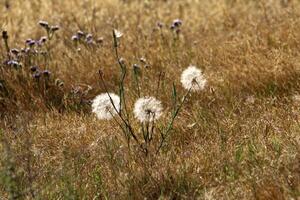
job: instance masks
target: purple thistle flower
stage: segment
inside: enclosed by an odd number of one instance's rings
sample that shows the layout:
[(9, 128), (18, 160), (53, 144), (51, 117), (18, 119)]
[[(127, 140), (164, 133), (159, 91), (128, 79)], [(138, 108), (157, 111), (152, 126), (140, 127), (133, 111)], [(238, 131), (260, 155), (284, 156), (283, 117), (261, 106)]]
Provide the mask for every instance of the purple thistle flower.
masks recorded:
[(89, 40), (93, 38), (92, 34), (87, 34), (86, 39)]
[(45, 70), (44, 69), (43, 74), (45, 77), (49, 77), (51, 73), (50, 72), (49, 70)]
[(36, 41), (31, 39), (27, 39), (26, 42), (26, 44), (30, 46), (31, 47), (35, 45)]
[(21, 52), (17, 49), (15, 48), (14, 48), (10, 50), (12, 54), (17, 55)]
[(85, 33), (84, 32), (79, 30), (78, 32), (77, 30), (77, 35), (79, 38), (79, 39), (85, 36)]
[(28, 44), (33, 40), (30, 38), (28, 39), (26, 39), (25, 43)]
[(15, 66), (15, 67), (19, 65), (19, 63), (18, 62), (14, 60), (11, 60), (6, 63), (11, 66)]
[(39, 71), (37, 71), (33, 74), (33, 78), (38, 79), (39, 79), (41, 75)]
[(31, 72), (35, 72), (39, 69), (38, 68), (37, 66), (31, 66), (31, 69), (30, 67)]
[(11, 60), (7, 62), (7, 66), (8, 65), (12, 67), (17, 68), (22, 67), (22, 64), (17, 61), (13, 60)]
[(141, 57), (140, 60), (141, 63), (146, 64), (147, 62), (145, 58), (143, 57)]

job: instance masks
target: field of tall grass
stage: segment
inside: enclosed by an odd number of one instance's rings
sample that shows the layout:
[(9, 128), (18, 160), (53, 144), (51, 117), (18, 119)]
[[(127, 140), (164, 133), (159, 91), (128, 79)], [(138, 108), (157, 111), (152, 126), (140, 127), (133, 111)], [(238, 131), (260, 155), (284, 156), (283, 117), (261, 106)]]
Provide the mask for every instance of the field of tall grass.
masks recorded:
[[(300, 200), (300, 1), (294, 0), (72, 0), (65, 1), (45, 0), (30, 1), (15, 0), (0, 0), (0, 165), (0, 199), (87, 199), (149, 199), (171, 200), (180, 199), (217, 199)], [(181, 74), (190, 66), (195, 66), (187, 77)], [(186, 82), (198, 84), (193, 88), (188, 88)]]

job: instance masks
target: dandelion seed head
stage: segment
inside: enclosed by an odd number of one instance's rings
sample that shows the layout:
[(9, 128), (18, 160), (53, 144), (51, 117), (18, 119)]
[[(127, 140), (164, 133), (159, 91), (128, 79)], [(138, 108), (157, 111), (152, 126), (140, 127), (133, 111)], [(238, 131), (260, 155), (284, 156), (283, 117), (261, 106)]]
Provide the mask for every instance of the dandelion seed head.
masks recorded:
[(163, 111), (162, 105), (160, 101), (153, 97), (144, 97), (137, 100), (134, 106), (134, 114), (137, 119), (141, 122), (151, 122), (156, 120), (160, 118), (162, 114), (162, 109)]
[(117, 95), (113, 93), (104, 93), (95, 97), (92, 103), (92, 112), (95, 113), (98, 119), (104, 119), (108, 120), (110, 119), (120, 111), (120, 97)]
[(181, 76), (181, 82), (182, 84), (185, 89), (190, 90), (194, 92), (203, 90), (206, 84), (206, 80), (203, 75), (201, 70), (194, 66), (189, 66), (188, 68), (184, 70)]

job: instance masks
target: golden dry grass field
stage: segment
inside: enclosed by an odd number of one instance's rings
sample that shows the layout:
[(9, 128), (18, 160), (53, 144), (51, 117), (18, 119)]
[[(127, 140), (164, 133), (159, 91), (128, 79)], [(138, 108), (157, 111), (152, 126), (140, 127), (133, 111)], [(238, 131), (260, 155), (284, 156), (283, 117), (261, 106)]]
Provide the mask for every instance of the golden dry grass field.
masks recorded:
[[(217, 199), (300, 200), (300, 1), (296, 0), (101, 0), (27, 0), (0, 0), (0, 118), (0, 199), (138, 199), (159, 200), (190, 199)], [(120, 64), (126, 71), (123, 91), (126, 96), (127, 117), (140, 145), (131, 138), (129, 146), (121, 128), (112, 120), (99, 120), (91, 110), (91, 102), (96, 95), (108, 91), (118, 94), (120, 86)], [(177, 100), (181, 101), (186, 91), (181, 84), (181, 73), (190, 65), (194, 65), (201, 69), (207, 81), (204, 90), (189, 93), (160, 150), (156, 151), (161, 141), (159, 130), (167, 125), (172, 111), (172, 101), (173, 82), (176, 89)], [(142, 143), (141, 126), (132, 112), (137, 96), (154, 96), (162, 102), (163, 114), (156, 124), (150, 144)], [(124, 33), (120, 38), (113, 38), (113, 29)], [(171, 29), (175, 19), (180, 19), (181, 24)], [(52, 32), (47, 27), (41, 20), (48, 22)]]

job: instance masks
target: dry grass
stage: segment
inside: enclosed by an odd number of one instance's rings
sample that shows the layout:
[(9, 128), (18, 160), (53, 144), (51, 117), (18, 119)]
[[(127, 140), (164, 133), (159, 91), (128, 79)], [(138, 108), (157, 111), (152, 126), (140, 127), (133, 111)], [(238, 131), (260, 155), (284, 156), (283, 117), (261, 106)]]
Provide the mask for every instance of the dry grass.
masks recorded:
[[(58, 24), (61, 28), (46, 47), (48, 54), (45, 59), (37, 58), (29, 64), (24, 62), (21, 70), (8, 69), (3, 63), (0, 70), (1, 151), (1, 185), (0, 196), (4, 199), (188, 199), (300, 199), (300, 127), (299, 123), (300, 61), (300, 3), (295, 0), (268, 0), (264, 1), (230, 0), (180, 0), (176, 1), (102, 0), (41, 1), (0, 0), (0, 29), (9, 31), (9, 47), (23, 48), (26, 38), (38, 39), (46, 33), (37, 23), (41, 19), (53, 24)], [(142, 65), (139, 58), (146, 57), (148, 68), (142, 68), (142, 79), (141, 84), (143, 95), (154, 95), (160, 76), (163, 84), (158, 93), (158, 98), (162, 100), (165, 108), (170, 106), (171, 87), (174, 80), (180, 94), (185, 93), (180, 84), (180, 72), (190, 64), (194, 64), (202, 68), (209, 84), (201, 93), (192, 95), (178, 117), (173, 131), (160, 154), (146, 157), (134, 148), (129, 151), (120, 131), (108, 121), (98, 121), (91, 112), (88, 101), (104, 90), (99, 82), (98, 70), (102, 69), (110, 91), (117, 91), (119, 73), (112, 45), (112, 28), (120, 29), (124, 34), (121, 41), (120, 54), (125, 59), (129, 73), (126, 79), (128, 99), (131, 106), (136, 98), (131, 66), (135, 63)], [(80, 44), (81, 51), (77, 52), (71, 37), (78, 30), (92, 33), (95, 38), (103, 37), (103, 42), (92, 47)], [(37, 65), (52, 72), (48, 86), (36, 83), (31, 76), (30, 65)], [(178, 39), (169, 28), (172, 19), (181, 18), (183, 25)], [(4, 43), (1, 39), (0, 52), (1, 63), (7, 59)], [(55, 78), (64, 81), (64, 86), (60, 87), (55, 84)], [(161, 31), (156, 25), (159, 20), (166, 25)]]

